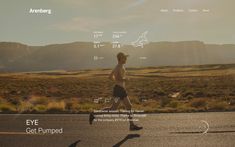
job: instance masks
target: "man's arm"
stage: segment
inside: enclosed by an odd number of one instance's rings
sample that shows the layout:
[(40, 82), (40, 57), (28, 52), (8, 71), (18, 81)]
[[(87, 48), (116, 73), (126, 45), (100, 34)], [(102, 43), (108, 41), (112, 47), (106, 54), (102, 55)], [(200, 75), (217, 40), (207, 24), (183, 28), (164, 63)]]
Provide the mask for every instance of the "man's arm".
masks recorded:
[(112, 70), (112, 71), (109, 75), (109, 79), (113, 81), (114, 81), (114, 70)]

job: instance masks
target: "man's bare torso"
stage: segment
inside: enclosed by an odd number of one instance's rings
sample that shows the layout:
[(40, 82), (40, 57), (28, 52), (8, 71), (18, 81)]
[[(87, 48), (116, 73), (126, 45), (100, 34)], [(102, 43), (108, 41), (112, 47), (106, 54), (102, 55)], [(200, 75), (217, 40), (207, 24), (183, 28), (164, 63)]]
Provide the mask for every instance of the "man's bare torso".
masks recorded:
[(120, 86), (125, 88), (125, 83), (126, 73), (125, 66), (124, 68), (123, 64), (119, 64), (114, 68), (113, 72), (115, 83), (116, 84)]

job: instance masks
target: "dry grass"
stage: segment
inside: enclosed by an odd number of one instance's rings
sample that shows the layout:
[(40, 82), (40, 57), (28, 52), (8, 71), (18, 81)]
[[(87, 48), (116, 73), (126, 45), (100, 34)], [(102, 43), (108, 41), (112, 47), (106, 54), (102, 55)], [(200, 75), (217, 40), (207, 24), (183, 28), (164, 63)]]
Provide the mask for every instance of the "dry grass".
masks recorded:
[[(131, 99), (134, 109), (141, 109), (147, 112), (183, 112), (206, 111), (215, 111), (234, 110), (235, 93), (234, 89), (235, 85), (235, 65), (206, 65), (204, 66), (170, 67), (133, 68), (128, 70), (131, 79), (127, 84), (128, 95)], [(8, 73), (0, 74), (0, 111), (3, 113), (13, 112), (24, 113), (57, 113), (64, 112), (69, 113), (86, 112), (101, 108), (110, 104), (105, 104), (103, 101), (99, 104), (92, 103), (94, 98), (103, 97), (109, 98), (112, 94), (113, 82), (108, 80), (107, 76), (110, 70), (88, 70), (86, 71), (74, 71), (68, 72), (64, 71), (25, 73)], [(178, 97), (169, 97), (175, 93), (179, 93)]]
[(194, 99), (190, 102), (191, 106), (196, 108), (205, 107), (207, 106), (207, 99), (203, 98), (196, 98)]
[(54, 101), (49, 103), (48, 103), (47, 107), (47, 111), (56, 112), (63, 112), (65, 109), (65, 102), (64, 101), (60, 101), (58, 102)]
[(208, 108), (209, 106), (209, 110), (216, 111), (224, 111), (228, 109), (228, 103), (227, 103), (223, 101), (213, 100), (215, 101), (210, 102)]

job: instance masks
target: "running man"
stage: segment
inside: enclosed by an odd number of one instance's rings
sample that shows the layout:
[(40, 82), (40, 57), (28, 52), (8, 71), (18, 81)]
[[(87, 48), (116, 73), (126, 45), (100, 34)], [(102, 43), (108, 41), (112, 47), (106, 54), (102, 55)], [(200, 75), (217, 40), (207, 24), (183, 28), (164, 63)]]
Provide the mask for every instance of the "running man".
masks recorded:
[[(126, 71), (124, 65), (126, 62), (128, 55), (125, 55), (125, 54), (121, 52), (117, 54), (117, 57), (118, 63), (116, 66), (112, 71), (109, 76), (109, 79), (115, 82), (115, 85), (113, 89), (113, 102), (111, 107), (103, 109), (106, 110), (116, 110), (118, 107), (121, 101), (122, 101), (126, 108), (129, 112), (128, 114), (129, 116), (129, 122), (130, 126), (129, 128), (131, 131), (138, 130), (142, 129), (144, 127), (140, 127), (134, 124), (134, 123), (132, 120), (131, 111), (132, 105), (126, 91), (125, 84), (129, 79), (126, 76)], [(90, 113), (89, 121), (91, 125), (95, 117), (93, 113), (92, 113)], [(117, 100), (114, 100), (115, 99)]]

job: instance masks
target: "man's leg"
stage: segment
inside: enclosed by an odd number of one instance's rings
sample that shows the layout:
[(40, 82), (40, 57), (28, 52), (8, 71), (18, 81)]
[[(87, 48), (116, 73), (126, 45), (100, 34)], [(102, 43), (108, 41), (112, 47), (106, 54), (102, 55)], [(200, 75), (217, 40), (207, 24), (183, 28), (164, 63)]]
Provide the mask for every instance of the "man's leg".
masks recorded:
[(126, 108), (129, 112), (128, 113), (129, 117), (129, 121), (130, 125), (134, 125), (133, 121), (132, 120), (132, 116), (130, 115), (132, 115), (131, 111), (132, 105), (130, 101), (128, 96), (124, 98), (123, 101), (124, 104)]
[(128, 96), (124, 98), (123, 101), (124, 104), (126, 108), (129, 112), (128, 115), (129, 115), (129, 119), (130, 129), (131, 131), (135, 130), (139, 130), (143, 128), (144, 127), (140, 127), (134, 124), (132, 118), (131, 114), (132, 116), (131, 108), (132, 110), (132, 105)]

